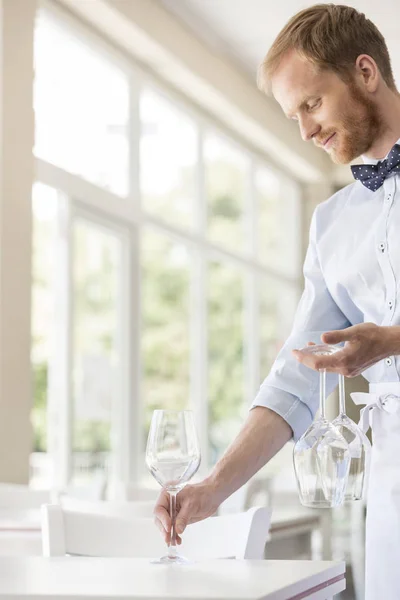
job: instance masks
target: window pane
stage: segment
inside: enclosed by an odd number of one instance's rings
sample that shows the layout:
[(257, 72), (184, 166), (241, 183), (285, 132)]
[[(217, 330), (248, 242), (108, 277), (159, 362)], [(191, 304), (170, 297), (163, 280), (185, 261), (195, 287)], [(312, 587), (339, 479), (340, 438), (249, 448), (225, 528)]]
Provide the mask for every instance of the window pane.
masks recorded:
[(32, 205), (33, 225), (32, 282), (32, 341), (31, 354), (33, 390), (33, 407), (31, 415), (33, 430), (33, 453), (31, 457), (31, 484), (35, 487), (47, 487), (51, 486), (50, 475), (51, 466), (47, 454), (47, 408), (49, 363), (53, 354), (53, 335), (55, 299), (55, 280), (56, 268), (54, 251), (57, 232), (57, 190), (36, 182), (33, 188)]
[(275, 278), (263, 276), (260, 280), (260, 373), (261, 383), (268, 374), (278, 353), (290, 332), (297, 304), (298, 294), (295, 285), (292, 286)]
[(266, 168), (262, 167), (256, 170), (255, 175), (255, 184), (258, 203), (258, 251), (261, 261), (268, 264), (276, 264), (279, 260), (279, 240), (282, 235), (282, 228), (279, 219), (279, 213), (280, 203), (284, 200), (280, 198), (280, 183), (278, 177)]
[(244, 354), (243, 311), (244, 281), (243, 274), (236, 268), (229, 265), (217, 262), (210, 262), (208, 273), (208, 384), (209, 406), (209, 439), (210, 461), (213, 465), (233, 439), (239, 428), (243, 418), (245, 408), (244, 374)]
[(125, 197), (128, 192), (128, 140), (127, 136), (129, 103), (129, 92), (127, 76), (117, 67), (61, 26), (42, 14), (37, 21), (35, 37), (35, 74), (34, 105), (36, 122), (35, 141), (35, 154), (41, 158)]
[(244, 251), (247, 240), (245, 240), (244, 215), (247, 187), (248, 161), (245, 156), (221, 138), (214, 135), (208, 135), (205, 140), (204, 147), (206, 190), (208, 205), (208, 233), (211, 241), (236, 251)]
[(190, 361), (190, 275), (191, 264), (190, 256), (185, 246), (173, 241), (161, 234), (147, 230), (143, 234), (142, 245), (142, 394), (144, 406), (144, 422), (145, 426), (143, 443), (145, 444), (153, 409), (184, 409), (189, 407)]
[(182, 112), (158, 95), (147, 90), (141, 94), (140, 110), (142, 129), (140, 152), (141, 172), (140, 176), (143, 207), (159, 217), (179, 226), (193, 225), (196, 196), (197, 131), (195, 124)]
[(113, 419), (121, 405), (118, 385), (121, 379), (121, 358), (119, 344), (120, 319), (119, 302), (122, 292), (120, 284), (122, 245), (121, 241), (114, 233), (82, 219), (75, 221), (73, 240), (73, 294), (74, 302), (73, 357), (73, 416), (72, 439), (73, 458), (72, 471), (74, 484), (80, 485), (103, 470), (108, 472), (110, 467), (110, 453), (113, 449), (112, 438)]
[(299, 189), (295, 183), (291, 182), (268, 169), (267, 167), (261, 166), (255, 170), (255, 186), (257, 206), (258, 236), (258, 256), (261, 262), (274, 268), (277, 272), (281, 272), (290, 277), (296, 278), (301, 270), (301, 225), (300, 194)]

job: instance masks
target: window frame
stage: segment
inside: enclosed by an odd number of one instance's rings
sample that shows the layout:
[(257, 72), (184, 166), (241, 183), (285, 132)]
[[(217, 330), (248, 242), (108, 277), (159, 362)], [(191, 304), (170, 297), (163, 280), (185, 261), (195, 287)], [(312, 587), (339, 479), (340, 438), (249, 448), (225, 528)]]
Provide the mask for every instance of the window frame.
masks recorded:
[[(145, 227), (154, 228), (171, 238), (187, 245), (193, 257), (193, 270), (190, 294), (191, 302), (191, 321), (190, 392), (192, 407), (195, 413), (202, 452), (202, 464), (199, 474), (203, 475), (209, 470), (208, 447), (207, 364), (207, 265), (210, 260), (220, 260), (242, 267), (248, 282), (244, 297), (245, 315), (244, 333), (245, 363), (245, 403), (250, 403), (260, 386), (260, 338), (259, 334), (260, 300), (260, 276), (266, 275), (286, 284), (296, 300), (302, 290), (301, 271), (297, 264), (292, 273), (283, 273), (263, 263), (258, 257), (257, 203), (255, 185), (255, 170), (258, 165), (266, 167), (279, 177), (283, 188), (290, 187), (293, 191), (292, 204), (298, 208), (295, 214), (300, 215), (301, 187), (299, 183), (280, 171), (231, 131), (133, 60), (86, 26), (79, 19), (48, 3), (43, 3), (41, 9), (46, 17), (56, 21), (73, 34), (83, 36), (87, 44), (125, 72), (129, 81), (129, 189), (127, 197), (123, 198), (43, 160), (36, 158), (36, 181), (55, 188), (66, 198), (65, 213), (68, 219), (64, 224), (69, 232), (76, 214), (85, 214), (89, 220), (100, 220), (111, 228), (123, 229), (127, 242), (127, 249), (122, 276), (124, 283), (124, 297), (121, 302), (127, 323), (123, 360), (126, 376), (123, 385), (123, 400), (121, 426), (121, 443), (116, 454), (118, 476), (125, 482), (138, 482), (147, 476), (144, 464), (144, 449), (140, 445), (143, 417), (140, 399), (141, 373), (140, 340), (141, 328), (140, 234)], [(196, 185), (195, 220), (198, 224), (197, 228), (183, 230), (145, 211), (141, 203), (140, 190), (140, 94), (142, 89), (149, 89), (165, 98), (194, 121), (198, 129), (198, 161), (196, 169)], [(250, 165), (248, 173), (245, 224), (250, 237), (240, 254), (207, 240), (207, 201), (205, 193), (204, 138), (209, 132), (223, 138), (247, 157)], [(73, 301), (71, 294), (71, 257), (66, 253), (64, 266), (65, 274), (64, 291), (69, 290), (64, 309), (65, 320), (62, 334), (64, 365), (57, 366), (64, 374), (66, 389), (62, 403), (63, 426), (62, 447), (57, 459), (62, 465), (59, 486), (67, 484), (70, 470), (71, 448), (71, 382), (68, 378), (68, 365), (72, 362), (70, 337)], [(301, 257), (301, 218), (296, 226), (291, 224), (289, 240), (293, 257)], [(61, 467), (55, 464), (54, 473)]]

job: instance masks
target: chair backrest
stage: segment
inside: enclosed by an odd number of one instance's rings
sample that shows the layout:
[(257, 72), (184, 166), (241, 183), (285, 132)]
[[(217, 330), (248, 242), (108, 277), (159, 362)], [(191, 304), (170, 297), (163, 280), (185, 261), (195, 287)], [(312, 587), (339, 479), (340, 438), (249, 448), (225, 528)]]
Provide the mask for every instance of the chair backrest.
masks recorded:
[(29, 488), (29, 486), (25, 485), (4, 483), (0, 483), (0, 509), (14, 509), (18, 510), (33, 509), (38, 509), (43, 504), (50, 502), (51, 497), (49, 490), (37, 490)]
[[(108, 515), (91, 514), (68, 510), (59, 505), (43, 505), (42, 510), (42, 543), (44, 556), (61, 556), (66, 554), (92, 556), (159, 557), (167, 551), (161, 536), (152, 519), (146, 518), (119, 518)], [(210, 558), (235, 558), (258, 559), (263, 558), (265, 544), (269, 539), (270, 511), (265, 508), (253, 508), (246, 512), (203, 520), (189, 526), (183, 535), (182, 552), (191, 558), (197, 559)]]

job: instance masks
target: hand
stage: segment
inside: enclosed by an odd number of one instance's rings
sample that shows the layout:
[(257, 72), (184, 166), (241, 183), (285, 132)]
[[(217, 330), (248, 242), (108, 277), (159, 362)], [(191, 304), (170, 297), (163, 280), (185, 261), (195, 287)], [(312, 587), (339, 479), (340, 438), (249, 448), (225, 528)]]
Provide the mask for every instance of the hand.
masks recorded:
[(355, 377), (374, 364), (386, 357), (391, 355), (391, 348), (388, 339), (389, 327), (381, 327), (371, 323), (362, 323), (345, 329), (324, 333), (321, 337), (322, 342), (328, 344), (334, 344), (345, 342), (344, 347), (333, 354), (322, 356), (305, 354), (298, 350), (291, 350), (298, 361), (306, 366), (316, 370), (324, 369), (328, 372), (340, 373), (347, 377)]
[[(176, 508), (177, 512), (176, 521), (176, 540), (177, 544), (181, 544), (181, 536), (187, 525), (204, 519), (214, 514), (218, 508), (220, 502), (213, 486), (206, 480), (200, 483), (186, 486), (177, 494), (176, 501)], [(171, 532), (170, 503), (169, 494), (163, 489), (160, 494), (153, 513), (155, 523), (161, 532), (166, 543), (170, 544)]]

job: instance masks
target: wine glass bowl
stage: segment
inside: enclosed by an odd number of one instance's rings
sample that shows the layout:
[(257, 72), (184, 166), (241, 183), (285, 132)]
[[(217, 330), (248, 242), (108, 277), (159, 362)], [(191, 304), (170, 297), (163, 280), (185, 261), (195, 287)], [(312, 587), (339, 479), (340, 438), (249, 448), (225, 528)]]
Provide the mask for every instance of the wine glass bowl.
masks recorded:
[(371, 450), (371, 445), (366, 435), (354, 421), (347, 416), (345, 405), (345, 387), (343, 375), (339, 375), (339, 405), (340, 403), (339, 415), (334, 419), (332, 423), (345, 439), (349, 447), (350, 455), (350, 466), (347, 484), (345, 494), (345, 501), (354, 501), (363, 499), (367, 486), (367, 482)]
[(330, 508), (339, 506), (343, 503), (350, 460), (350, 455), (347, 443), (332, 424), (325, 419), (318, 419), (309, 428), (296, 444), (294, 450), (294, 465), (300, 500), (304, 506), (316, 508)]
[(179, 411), (155, 410), (153, 414), (148, 437), (146, 451), (146, 464), (149, 470), (158, 483), (169, 493), (170, 500), (171, 532), (171, 539), (168, 549), (168, 554), (153, 562), (164, 564), (183, 564), (191, 562), (177, 553), (175, 524), (176, 516), (176, 496), (197, 471), (201, 460), (201, 454), (192, 411), (187, 410)]

